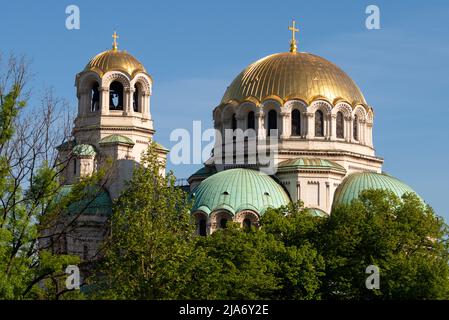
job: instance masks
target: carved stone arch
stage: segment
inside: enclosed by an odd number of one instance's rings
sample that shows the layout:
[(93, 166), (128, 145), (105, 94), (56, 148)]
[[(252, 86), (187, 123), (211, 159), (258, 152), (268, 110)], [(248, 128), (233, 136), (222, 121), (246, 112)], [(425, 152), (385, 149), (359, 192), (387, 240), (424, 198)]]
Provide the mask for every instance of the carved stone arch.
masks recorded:
[(222, 209), (218, 209), (211, 213), (209, 218), (210, 224), (210, 231), (211, 233), (218, 229), (222, 228), (221, 221), (222, 223), (222, 219), (226, 219), (229, 222), (233, 220), (233, 214), (227, 210)]
[(249, 219), (251, 223), (252, 226), (259, 227), (259, 223), (260, 217), (257, 213), (251, 210), (242, 210), (235, 215), (234, 220), (235, 222), (240, 223), (243, 228), (245, 219)]
[(284, 104), (283, 109), (287, 112), (291, 112), (296, 109), (300, 111), (303, 115), (304, 114), (307, 112), (307, 105), (304, 101), (300, 100), (289, 100)]
[(264, 100), (260, 105), (261, 108), (264, 112), (266, 114), (271, 110), (276, 110), (279, 115), (282, 110), (282, 104), (278, 101), (274, 99), (266, 99), (268, 100)]
[(318, 110), (322, 110), (324, 113), (325, 117), (329, 117), (331, 115), (333, 107), (332, 106), (329, 102), (322, 100), (316, 100), (311, 103), (309, 107), (309, 112), (314, 113)]
[(347, 118), (351, 117), (352, 113), (352, 108), (349, 104), (344, 102), (340, 102), (332, 109), (332, 113), (333, 115), (337, 115), (338, 112), (342, 112), (344, 117)]
[(240, 104), (236, 107), (236, 111), (237, 117), (244, 118), (250, 111), (257, 112), (258, 108), (256, 104), (250, 101), (246, 101)]
[[(209, 221), (208, 215), (205, 212), (201, 211), (197, 211), (193, 213), (192, 212), (192, 217), (194, 220), (196, 228), (196, 231), (198, 235), (203, 235), (201, 229), (205, 227), (205, 236), (208, 232), (209, 226), (208, 226), (210, 222)], [(201, 220), (204, 220), (205, 222), (205, 226), (202, 226)]]
[(152, 81), (148, 77), (143, 74), (137, 74), (133, 79), (130, 84), (132, 89), (138, 82), (141, 85), (144, 92), (151, 95), (152, 93)]
[(128, 76), (121, 72), (117, 71), (110, 71), (105, 74), (102, 79), (102, 83), (101, 86), (104, 87), (109, 88), (110, 84), (114, 81), (119, 81), (123, 86), (124, 90), (129, 90), (130, 88), (130, 84), (131, 82)]
[(239, 105), (233, 104), (227, 104), (223, 106), (221, 112), (221, 121), (223, 124), (228, 122), (231, 118), (234, 113), (236, 113), (238, 106)]
[(358, 117), (360, 122), (361, 121), (366, 121), (367, 119), (367, 113), (365, 109), (362, 105), (357, 105), (354, 109), (352, 113), (353, 118), (356, 114)]
[(100, 87), (102, 83), (102, 80), (96, 72), (87, 72), (83, 74), (78, 77), (77, 82), (77, 94), (78, 98), (81, 94), (88, 92), (91, 88), (92, 84), (96, 81)]

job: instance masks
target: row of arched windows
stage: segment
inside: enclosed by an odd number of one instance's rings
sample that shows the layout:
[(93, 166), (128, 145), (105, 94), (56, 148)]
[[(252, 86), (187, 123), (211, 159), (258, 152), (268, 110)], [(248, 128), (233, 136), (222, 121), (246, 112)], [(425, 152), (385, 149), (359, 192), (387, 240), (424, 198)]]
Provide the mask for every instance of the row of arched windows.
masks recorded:
[[(302, 117), (301, 113), (298, 109), (294, 109), (291, 113), (291, 136), (302, 136)], [(322, 110), (316, 110), (314, 119), (315, 131), (315, 137), (325, 137), (325, 117)], [(343, 113), (339, 111), (336, 116), (336, 137), (340, 139), (345, 139), (345, 122)], [(267, 135), (270, 135), (271, 130), (278, 130), (278, 118), (276, 110), (269, 110), (267, 118)], [(255, 129), (255, 115), (254, 111), (250, 111), (247, 116), (247, 129)], [(353, 121), (353, 138), (358, 141), (359, 139), (358, 133), (359, 129), (359, 120), (356, 114)], [(231, 124), (232, 130), (237, 130), (237, 121), (235, 112), (232, 116)]]
[[(201, 236), (206, 236), (207, 234), (207, 222), (205, 218), (200, 218), (198, 221), (198, 234)], [(218, 222), (218, 226), (220, 229), (224, 229), (227, 227), (228, 219), (225, 217), (221, 217), (219, 221)], [(251, 219), (247, 218), (243, 219), (242, 224), (244, 229), (250, 229), (253, 225), (253, 224), (251, 220)]]
[[(118, 81), (113, 81), (109, 87), (109, 110), (123, 110), (124, 106), (124, 89), (122, 84)], [(91, 88), (91, 102), (90, 104), (92, 113), (100, 109), (99, 103), (100, 99), (99, 85), (96, 81)], [(134, 86), (133, 101), (133, 112), (141, 112), (139, 100), (141, 94), (139, 86), (137, 84)]]

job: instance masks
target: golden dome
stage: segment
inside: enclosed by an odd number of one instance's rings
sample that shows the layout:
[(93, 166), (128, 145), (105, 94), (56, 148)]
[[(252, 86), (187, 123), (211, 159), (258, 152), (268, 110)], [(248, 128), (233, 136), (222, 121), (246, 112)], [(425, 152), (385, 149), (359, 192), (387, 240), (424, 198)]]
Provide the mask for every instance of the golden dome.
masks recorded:
[(239, 102), (250, 100), (260, 102), (268, 98), (278, 99), (283, 102), (293, 99), (300, 99), (309, 104), (316, 99), (324, 99), (334, 104), (340, 101), (345, 101), (354, 106), (358, 104), (367, 105), (364, 97), (360, 90), (350, 77), (334, 64), (316, 55), (302, 52), (289, 52), (270, 55), (255, 62), (249, 66), (238, 75), (227, 89), (222, 99), (221, 104), (228, 103), (233, 100)]
[(121, 51), (115, 48), (105, 51), (97, 55), (93, 58), (90, 61), (85, 67), (84, 71), (93, 71), (97, 73), (101, 76), (105, 73), (109, 71), (120, 71), (125, 73), (132, 78), (136, 73), (142, 72), (146, 73), (144, 66), (135, 58), (131, 55), (125, 51)]

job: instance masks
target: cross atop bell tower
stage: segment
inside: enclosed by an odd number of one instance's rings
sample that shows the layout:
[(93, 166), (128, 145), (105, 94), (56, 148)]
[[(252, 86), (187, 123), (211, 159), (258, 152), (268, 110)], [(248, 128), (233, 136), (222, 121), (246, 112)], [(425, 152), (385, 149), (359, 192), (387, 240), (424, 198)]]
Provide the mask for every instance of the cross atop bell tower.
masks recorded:
[(112, 49), (115, 50), (119, 49), (118, 48), (118, 45), (117, 40), (119, 37), (116, 32), (115, 30), (112, 36), (113, 40), (113, 42)]

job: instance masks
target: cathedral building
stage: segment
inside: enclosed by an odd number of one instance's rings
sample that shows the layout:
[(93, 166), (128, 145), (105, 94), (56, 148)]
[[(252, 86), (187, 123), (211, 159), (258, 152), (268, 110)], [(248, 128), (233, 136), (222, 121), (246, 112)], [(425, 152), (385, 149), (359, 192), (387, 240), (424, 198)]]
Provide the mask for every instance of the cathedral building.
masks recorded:
[[(382, 172), (383, 159), (376, 155), (373, 141), (374, 109), (365, 99), (360, 89), (344, 71), (328, 60), (310, 53), (298, 52), (295, 34), (298, 30), (293, 21), (291, 42), (289, 52), (276, 53), (262, 58), (246, 67), (231, 83), (218, 106), (213, 111), (214, 126), (220, 138), (216, 139), (214, 154), (204, 167), (188, 178), (194, 203), (192, 213), (196, 220), (198, 233), (204, 235), (226, 226), (227, 221), (234, 221), (246, 226), (257, 225), (260, 218), (268, 207), (277, 207), (301, 200), (311, 213), (323, 216), (329, 215), (334, 205), (341, 203), (348, 203), (366, 189), (389, 189), (399, 196), (407, 192), (414, 192), (411, 188), (397, 179)], [(274, 174), (266, 175), (258, 161), (252, 163), (236, 161), (236, 146), (242, 145), (243, 160), (256, 151), (256, 157), (271, 148), (249, 150), (246, 144), (252, 141), (266, 141), (269, 135), (276, 135), (277, 151), (274, 160), (276, 170)], [(225, 131), (239, 131), (250, 131), (242, 139), (235, 136), (227, 140)]]
[[(219, 104), (213, 110), (213, 120), (217, 135), (213, 154), (203, 167), (188, 178), (190, 196), (193, 201), (191, 213), (196, 222), (198, 235), (206, 235), (226, 226), (228, 221), (234, 221), (244, 226), (258, 226), (260, 218), (269, 207), (277, 208), (301, 200), (313, 215), (328, 216), (336, 204), (349, 203), (365, 189), (387, 189), (399, 196), (414, 191), (401, 181), (382, 172), (383, 159), (376, 155), (373, 141), (374, 111), (354, 81), (341, 69), (330, 61), (310, 53), (298, 52), (295, 34), (298, 30), (293, 22), (290, 50), (264, 57), (249, 65), (231, 82)], [(74, 227), (57, 242), (61, 252), (79, 255), (85, 261), (95, 260), (98, 249), (106, 235), (108, 217), (111, 213), (112, 201), (118, 197), (143, 152), (153, 140), (154, 130), (150, 109), (153, 79), (140, 62), (126, 51), (118, 50), (115, 32), (112, 48), (93, 57), (82, 71), (76, 75), (75, 83), (78, 102), (78, 113), (74, 122), (73, 139), (58, 146), (60, 162), (69, 161), (61, 176), (63, 184), (62, 195), (70, 192), (72, 184), (80, 178), (91, 174), (104, 165), (106, 159), (112, 159), (113, 166), (112, 175), (102, 190), (75, 221)], [(272, 149), (272, 144), (250, 150), (249, 143), (254, 142), (258, 147), (263, 142), (276, 140), (276, 151), (273, 157), (275, 172), (267, 173), (259, 159)], [(67, 221), (62, 222), (61, 227), (75, 215), (83, 204), (77, 203), (68, 207)], [(237, 160), (235, 150), (243, 144), (243, 159), (256, 158), (254, 162)], [(165, 161), (168, 150), (158, 144), (158, 154), (161, 161)], [(242, 139), (231, 133), (231, 140), (226, 142), (226, 132), (246, 132)]]
[[(131, 178), (134, 166), (140, 162), (141, 156), (153, 140), (154, 130), (150, 109), (150, 100), (152, 92), (153, 80), (141, 63), (129, 53), (119, 50), (117, 40), (118, 36), (114, 33), (114, 41), (111, 49), (98, 54), (90, 60), (82, 71), (76, 75), (75, 84), (78, 101), (78, 110), (72, 133), (73, 139), (57, 147), (59, 162), (66, 164), (61, 174), (62, 189), (58, 197), (69, 194), (73, 184), (83, 177), (91, 174), (106, 164), (111, 167), (106, 183), (98, 193), (95, 189), (93, 198), (69, 205), (67, 214), (57, 226), (64, 233), (55, 240), (49, 238), (40, 245), (48, 246), (48, 242), (54, 240), (56, 251), (79, 255), (85, 262), (96, 259), (99, 248), (106, 235), (108, 218), (112, 212), (112, 200), (117, 198), (123, 189), (125, 181)], [(168, 150), (156, 143), (159, 160), (165, 162)], [(56, 230), (46, 230), (48, 234)]]

